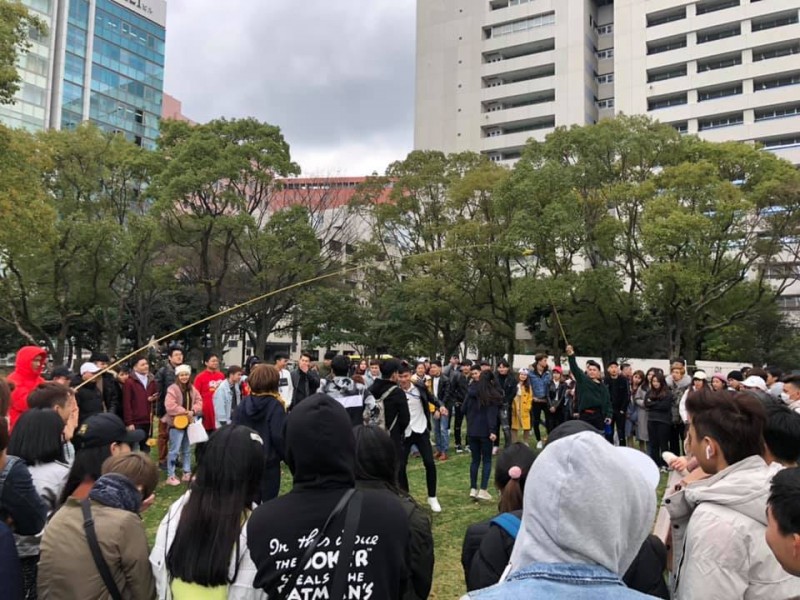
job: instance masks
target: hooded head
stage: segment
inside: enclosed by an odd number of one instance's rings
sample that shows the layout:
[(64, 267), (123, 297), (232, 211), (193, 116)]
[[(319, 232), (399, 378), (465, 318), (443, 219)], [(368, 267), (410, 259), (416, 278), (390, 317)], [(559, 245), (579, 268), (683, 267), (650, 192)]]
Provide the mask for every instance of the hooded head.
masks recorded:
[[(638, 462), (632, 453), (641, 454), (626, 448), (615, 448), (596, 432), (582, 432), (557, 440), (546, 447), (535, 461), (529, 473), (525, 490), (522, 526), (510, 560), (512, 572), (534, 563), (558, 563), (599, 565), (622, 577), (633, 561), (652, 526), (656, 510), (656, 490), (658, 471), (654, 463), (642, 454), (649, 463)], [(597, 507), (604, 507), (600, 514)]]
[[(44, 348), (35, 346), (24, 346), (17, 352), (16, 356), (14, 374), (18, 377), (20, 381), (35, 380), (40, 377), (46, 365), (47, 357), (47, 353)], [(34, 369), (32, 363), (38, 356), (39, 360), (38, 368)]]
[(286, 462), (294, 476), (294, 489), (327, 489), (354, 487), (355, 441), (350, 418), (341, 404), (328, 395), (317, 393), (305, 399), (294, 408), (287, 419), (285, 439), (286, 443)]

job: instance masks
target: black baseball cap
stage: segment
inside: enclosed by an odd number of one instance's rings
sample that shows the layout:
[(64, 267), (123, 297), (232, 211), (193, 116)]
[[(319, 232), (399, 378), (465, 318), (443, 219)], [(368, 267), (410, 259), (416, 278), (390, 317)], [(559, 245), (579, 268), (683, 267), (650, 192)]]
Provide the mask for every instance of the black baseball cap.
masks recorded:
[(58, 366), (53, 369), (51, 375), (51, 379), (58, 377), (64, 377), (70, 379), (74, 378), (75, 374), (66, 366)]
[(99, 413), (88, 418), (79, 428), (76, 434), (79, 449), (100, 447), (114, 443), (126, 443), (131, 445), (142, 441), (146, 435), (144, 431), (138, 430), (129, 431), (122, 420), (116, 415), (109, 413)]

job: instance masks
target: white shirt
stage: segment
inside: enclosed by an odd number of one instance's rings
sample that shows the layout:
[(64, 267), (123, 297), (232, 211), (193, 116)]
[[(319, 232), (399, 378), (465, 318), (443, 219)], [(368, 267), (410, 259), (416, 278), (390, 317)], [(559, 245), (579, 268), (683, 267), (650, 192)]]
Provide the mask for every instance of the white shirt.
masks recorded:
[(440, 377), (434, 377), (432, 387), (433, 385), (433, 393), (434, 397), (438, 399), (439, 397), (439, 389)]
[(404, 390), (408, 402), (410, 418), (409, 423), (405, 431), (405, 437), (409, 437), (413, 433), (424, 433), (427, 428), (427, 421), (422, 404), (419, 389), (413, 384), (409, 390)]
[(293, 386), (290, 372), (285, 368), (280, 370), (279, 377), (279, 394), (284, 401), (287, 408), (291, 405), (293, 397)]

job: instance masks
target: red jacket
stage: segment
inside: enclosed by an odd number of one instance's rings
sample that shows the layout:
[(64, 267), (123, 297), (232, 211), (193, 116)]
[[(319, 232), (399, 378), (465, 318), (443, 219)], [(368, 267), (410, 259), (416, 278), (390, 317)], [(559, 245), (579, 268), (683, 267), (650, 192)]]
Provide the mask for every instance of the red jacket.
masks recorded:
[(147, 379), (147, 387), (143, 386), (134, 372), (131, 372), (123, 388), (123, 418), (126, 426), (131, 425), (149, 426), (151, 421), (151, 412), (154, 404), (148, 400), (150, 396), (157, 394), (157, 386), (152, 375), (148, 374)]
[(227, 379), (221, 371), (212, 372), (205, 369), (195, 377), (194, 386), (201, 396), (203, 408), (202, 407), (203, 426), (209, 432), (215, 430), (216, 426), (216, 420), (213, 399), (214, 394), (218, 386)]
[[(44, 348), (33, 346), (24, 346), (17, 352), (14, 371), (6, 379), (15, 386), (11, 396), (11, 404), (9, 410), (10, 427), (13, 427), (17, 419), (29, 408), (27, 403), (28, 395), (40, 384), (44, 382), (41, 374), (46, 365), (47, 353)], [(37, 357), (41, 357), (40, 369), (34, 370), (31, 363)]]

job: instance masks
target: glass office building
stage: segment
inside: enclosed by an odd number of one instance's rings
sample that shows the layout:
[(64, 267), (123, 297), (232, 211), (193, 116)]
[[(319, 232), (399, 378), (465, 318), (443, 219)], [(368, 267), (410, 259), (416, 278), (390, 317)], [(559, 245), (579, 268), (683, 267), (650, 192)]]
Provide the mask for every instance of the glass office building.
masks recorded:
[[(146, 147), (155, 147), (162, 107), (166, 10), (166, 0), (25, 0), (26, 5), (35, 9), (37, 4), (50, 8), (52, 51), (47, 66), (49, 75), (42, 113), (42, 125), (54, 128), (72, 128), (89, 119), (105, 130), (122, 133), (132, 141)], [(38, 90), (28, 85), (27, 80), (19, 96), (21, 101), (10, 107), (9, 114), (27, 111), (26, 98), (39, 99)], [(0, 119), (12, 126), (18, 126), (13, 120), (0, 114)]]

